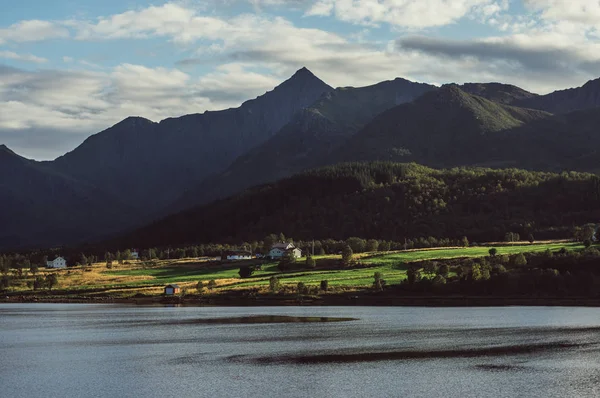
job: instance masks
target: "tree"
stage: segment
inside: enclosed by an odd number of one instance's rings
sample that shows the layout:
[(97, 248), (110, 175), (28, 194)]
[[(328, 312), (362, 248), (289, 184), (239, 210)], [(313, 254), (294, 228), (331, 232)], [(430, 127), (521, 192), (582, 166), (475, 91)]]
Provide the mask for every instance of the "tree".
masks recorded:
[(342, 263), (347, 266), (350, 265), (353, 259), (353, 252), (352, 248), (348, 245), (345, 245), (343, 249), (342, 250)]
[(304, 295), (309, 293), (308, 288), (303, 282), (298, 282), (297, 287), (297, 291), (299, 295)]
[(464, 235), (461, 239), (461, 246), (466, 247), (470, 246), (469, 245), (469, 241), (467, 237), (465, 236)]
[(516, 254), (512, 259), (513, 266), (520, 267), (527, 265), (527, 260), (523, 253), (518, 253), (520, 254)]
[(33, 290), (38, 290), (43, 289), (46, 284), (46, 283), (43, 277), (42, 276), (38, 276), (36, 277), (35, 278), (32, 286), (33, 288)]
[(427, 274), (430, 276), (437, 273), (438, 269), (437, 263), (427, 260), (422, 263), (423, 272)]
[(292, 250), (286, 250), (280, 260), (278, 265), (278, 269), (283, 272), (284, 271), (289, 269), (292, 265), (296, 263), (296, 258)]
[(196, 284), (196, 289), (198, 293), (198, 294), (202, 295), (204, 292), (204, 285), (203, 281), (198, 281), (197, 286)]
[(585, 248), (588, 248), (592, 245), (592, 241), (589, 239), (585, 239), (583, 242)]
[(113, 263), (112, 259), (111, 259), (107, 261), (106, 264), (106, 268), (108, 269), (112, 269), (113, 265)]
[(280, 285), (279, 279), (275, 276), (271, 276), (271, 277), (269, 280), (269, 288), (271, 293), (277, 293), (279, 290), (281, 286)]
[(35, 277), (35, 275), (39, 270), (39, 268), (37, 264), (36, 263), (32, 263), (30, 267), (30, 271)]
[(208, 286), (207, 286), (209, 290), (213, 290), (217, 285), (214, 279), (212, 279), (208, 282)]
[(328, 291), (328, 280), (321, 280), (320, 285), (320, 290), (323, 291)]
[(366, 242), (366, 246), (365, 248), (367, 252), (376, 252), (378, 249), (379, 245), (379, 241), (378, 241), (374, 239), (370, 239)]
[(433, 284), (436, 285), (442, 285), (446, 284), (446, 278), (443, 276), (439, 274), (433, 279)]
[(0, 256), (0, 271), (2, 274), (6, 274), (9, 270), (8, 260), (7, 260), (2, 256)]
[(448, 265), (444, 263), (438, 269), (438, 275), (440, 275), (446, 278), (448, 277), (449, 273), (450, 270)]
[(497, 254), (498, 250), (495, 248), (490, 248), (488, 252), (491, 257), (495, 257)]
[(410, 267), (407, 271), (407, 280), (409, 284), (414, 284), (420, 282), (421, 278), (421, 274), (419, 270), (412, 267)]
[(315, 261), (310, 254), (309, 254), (306, 259), (306, 267), (312, 269), (313, 269), (316, 267), (316, 263)]
[(379, 244), (378, 250), (381, 252), (386, 252), (390, 250), (390, 243), (387, 241), (381, 241)]
[(84, 253), (81, 253), (79, 257), (79, 260), (80, 264), (84, 266), (88, 264), (88, 258), (86, 257)]
[(520, 235), (517, 233), (511, 232), (507, 232), (505, 235), (505, 239), (503, 239), (507, 242), (518, 242), (520, 239)]
[(532, 245), (535, 241), (533, 234), (529, 233), (531, 234), (528, 234), (528, 240)]
[(379, 272), (375, 272), (374, 275), (374, 279), (373, 288), (378, 291), (383, 291), (385, 286), (386, 282), (382, 277), (382, 274)]
[(131, 260), (132, 258), (131, 250), (130, 249), (126, 249), (122, 254), (122, 259), (125, 261)]
[(255, 270), (256, 269), (252, 266), (245, 266), (241, 267), (238, 273), (239, 273), (240, 278), (246, 278), (251, 277)]
[(52, 289), (58, 282), (58, 278), (56, 274), (54, 273), (50, 274), (48, 274), (45, 279), (45, 284), (49, 290), (53, 290)]
[(4, 290), (8, 289), (11, 285), (11, 278), (10, 276), (5, 274), (0, 279), (0, 287), (3, 291)]
[(351, 248), (354, 253), (361, 253), (365, 251), (366, 247), (366, 241), (363, 239), (356, 237), (351, 237), (346, 240), (346, 244)]

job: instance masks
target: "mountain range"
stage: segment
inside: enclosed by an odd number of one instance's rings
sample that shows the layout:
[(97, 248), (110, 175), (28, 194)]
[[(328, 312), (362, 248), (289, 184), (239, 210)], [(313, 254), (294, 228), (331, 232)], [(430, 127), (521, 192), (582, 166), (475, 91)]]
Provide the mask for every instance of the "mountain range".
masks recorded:
[(553, 171), (574, 170), (600, 172), (596, 128), (599, 122), (600, 78), (577, 88), (537, 96), (513, 85), (497, 83), (450, 84), (438, 87), (397, 78), (366, 87), (342, 87), (334, 89), (303, 68), (272, 91), (232, 109), (167, 119), (158, 123), (139, 117), (130, 117), (110, 128), (92, 136), (74, 150), (50, 162), (38, 162), (20, 157), (4, 146), (0, 147), (0, 241), (0, 248), (46, 246), (83, 243), (115, 235), (174, 213), (233, 195), (253, 186), (273, 182), (308, 169), (344, 162), (373, 161), (415, 162), (435, 167), (473, 166), (512, 167)]

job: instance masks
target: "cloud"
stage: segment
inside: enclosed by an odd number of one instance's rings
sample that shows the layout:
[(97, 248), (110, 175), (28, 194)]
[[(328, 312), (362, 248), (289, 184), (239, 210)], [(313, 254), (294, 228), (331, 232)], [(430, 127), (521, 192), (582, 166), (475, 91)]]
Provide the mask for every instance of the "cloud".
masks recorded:
[(26, 62), (39, 63), (46, 63), (48, 60), (44, 58), (29, 54), (18, 54), (14, 52), (8, 51), (0, 51), (0, 58), (10, 59), (15, 60)]
[(523, 0), (526, 7), (534, 10), (540, 12), (542, 19), (558, 21), (568, 21), (586, 24), (592, 26), (600, 26), (600, 2), (596, 0)]
[(57, 38), (65, 38), (69, 36), (69, 31), (63, 26), (57, 23), (53, 22), (37, 20), (28, 20), (24, 21), (21, 21), (12, 25), (7, 28), (0, 29), (0, 44), (11, 41), (12, 42), (22, 42), (39, 41)]
[(311, 16), (334, 16), (340, 20), (353, 23), (368, 25), (382, 23), (386, 23), (403, 28), (417, 29), (451, 24), (470, 14), (477, 14), (489, 17), (507, 8), (507, 2), (503, 0), (404, 0), (318, 0), (305, 14)]

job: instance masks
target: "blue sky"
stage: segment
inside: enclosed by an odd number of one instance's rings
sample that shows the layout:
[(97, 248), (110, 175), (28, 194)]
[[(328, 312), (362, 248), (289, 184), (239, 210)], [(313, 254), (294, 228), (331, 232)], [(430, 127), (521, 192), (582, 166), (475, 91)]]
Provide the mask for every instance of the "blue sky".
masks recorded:
[(598, 40), (600, 21), (600, 3), (596, 0), (214, 0), (146, 1), (20, 0), (2, 7), (0, 22), (0, 141), (28, 158), (51, 159), (73, 149), (88, 136), (109, 127), (131, 114), (157, 121), (167, 117), (232, 107), (271, 89), (304, 65), (332, 86), (361, 86), (399, 77), (436, 84), (499, 81), (514, 84), (538, 94), (579, 85), (600, 76), (600, 50)]

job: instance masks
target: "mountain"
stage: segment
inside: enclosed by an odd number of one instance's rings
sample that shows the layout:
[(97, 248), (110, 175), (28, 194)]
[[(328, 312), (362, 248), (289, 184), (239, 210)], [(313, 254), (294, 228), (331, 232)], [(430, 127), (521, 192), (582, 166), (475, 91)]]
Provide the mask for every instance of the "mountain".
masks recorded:
[(485, 98), (492, 101), (507, 105), (513, 104), (518, 101), (522, 101), (533, 98), (536, 98), (538, 95), (529, 92), (513, 85), (493, 82), (495, 83), (467, 83), (457, 86), (458, 88), (467, 93)]
[(113, 245), (145, 247), (216, 242), (237, 242), (259, 240), (268, 234), (281, 232), (296, 239), (344, 239), (352, 236), (396, 240), (429, 236), (451, 238), (466, 236), (472, 241), (488, 241), (501, 240), (507, 231), (534, 233), (537, 239), (566, 236), (574, 225), (597, 220), (600, 215), (600, 179), (595, 175), (579, 173), (559, 174), (512, 169), (498, 170), (476, 168), (444, 170), (436, 170), (413, 164), (377, 162), (342, 164), (306, 172), (269, 184), (253, 188), (230, 198), (190, 209), (159, 221), (115, 241)]
[(551, 118), (550, 114), (545, 112), (508, 106), (466, 93), (454, 85), (446, 85), (438, 90), (425, 94), (413, 102), (397, 106), (381, 114), (355, 135), (331, 157), (331, 162), (377, 160), (410, 162), (412, 161), (436, 167), (446, 167), (464, 165), (487, 164), (495, 157), (494, 148), (490, 143), (497, 144), (493, 136), (502, 131), (512, 130), (536, 120)]
[[(48, 246), (62, 245), (66, 242), (75, 243), (94, 238), (98, 239), (132, 225), (131, 221), (137, 215), (135, 209), (124, 204), (116, 198), (109, 195), (89, 184), (83, 183), (65, 175), (56, 172), (42, 163), (20, 157), (4, 145), (0, 145), (0, 226), (0, 248), (10, 248), (27, 247), (31, 245)], [(114, 228), (117, 224), (122, 228)]]
[(564, 90), (555, 91), (549, 94), (518, 100), (512, 103), (512, 105), (529, 108), (543, 110), (551, 113), (562, 114), (574, 111), (600, 107), (600, 79), (587, 81), (582, 87), (572, 88)]
[(271, 91), (253, 100), (247, 101), (237, 108), (171, 118), (155, 123), (139, 117), (130, 117), (110, 128), (90, 137), (76, 149), (48, 164), (54, 170), (90, 184), (111, 195), (117, 195), (126, 203), (134, 205), (149, 217), (157, 210), (176, 199), (191, 185), (225, 168), (237, 157), (269, 139), (287, 123), (297, 111), (310, 105), (324, 93), (333, 89), (303, 67), (289, 79)]
[(426, 84), (412, 82), (401, 78), (361, 88), (345, 87), (338, 88), (325, 94), (309, 107), (302, 110), (273, 137), (235, 160), (226, 170), (207, 179), (198, 186), (188, 192), (177, 202), (176, 209), (182, 209), (230, 195), (255, 185), (273, 181), (325, 163), (328, 156), (374, 117), (393, 106), (411, 101), (436, 87)]

